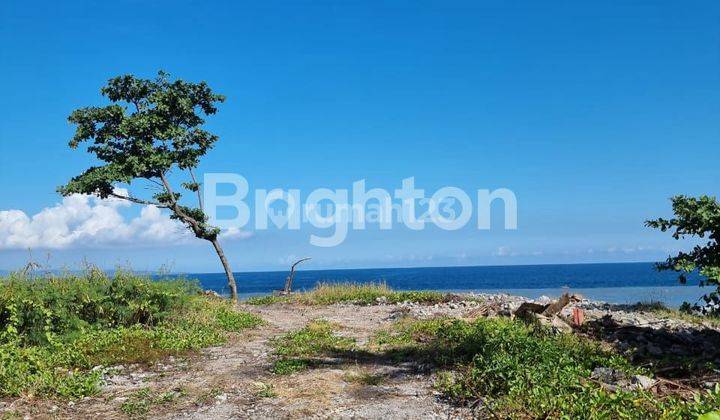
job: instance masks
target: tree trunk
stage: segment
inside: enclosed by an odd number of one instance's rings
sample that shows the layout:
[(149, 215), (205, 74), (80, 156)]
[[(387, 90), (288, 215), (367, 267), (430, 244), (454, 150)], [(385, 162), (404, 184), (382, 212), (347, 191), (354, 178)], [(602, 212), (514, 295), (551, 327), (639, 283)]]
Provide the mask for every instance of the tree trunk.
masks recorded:
[(303, 262), (312, 259), (308, 257), (301, 259), (297, 261), (291, 266), (291, 270), (289, 275), (286, 279), (285, 286), (283, 292), (285, 294), (289, 294), (291, 293), (292, 285), (295, 274), (295, 270), (298, 265)]
[(233, 273), (225, 255), (217, 239), (211, 241), (214, 247), (216, 252), (220, 259), (226, 274), (229, 288), (230, 288), (231, 298), (234, 303), (238, 302), (237, 288)]

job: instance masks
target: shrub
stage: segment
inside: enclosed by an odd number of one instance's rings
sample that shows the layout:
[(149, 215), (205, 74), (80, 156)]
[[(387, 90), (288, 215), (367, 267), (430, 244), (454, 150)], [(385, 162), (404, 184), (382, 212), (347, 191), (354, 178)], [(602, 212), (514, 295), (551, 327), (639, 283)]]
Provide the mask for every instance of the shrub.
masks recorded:
[(15, 275), (0, 280), (0, 396), (41, 395), (75, 398), (93, 394), (97, 391), (106, 366), (122, 363), (151, 363), (164, 356), (177, 354), (224, 342), (230, 333), (253, 327), (262, 322), (256, 315), (235, 311), (229, 302), (209, 298), (196, 293), (199, 289), (194, 283), (185, 281), (156, 281), (122, 272), (110, 278), (99, 272), (91, 272), (83, 276), (54, 277), (33, 279)]
[(56, 337), (83, 331), (91, 326), (106, 328), (139, 324), (153, 326), (163, 321), (171, 312), (181, 310), (200, 289), (195, 283), (181, 280), (167, 281), (156, 281), (119, 271), (111, 278), (97, 270), (91, 270), (84, 275), (76, 276), (32, 278), (14, 274), (0, 280), (0, 325), (3, 329), (5, 341), (15, 338), (21, 340), (23, 344), (48, 344)]

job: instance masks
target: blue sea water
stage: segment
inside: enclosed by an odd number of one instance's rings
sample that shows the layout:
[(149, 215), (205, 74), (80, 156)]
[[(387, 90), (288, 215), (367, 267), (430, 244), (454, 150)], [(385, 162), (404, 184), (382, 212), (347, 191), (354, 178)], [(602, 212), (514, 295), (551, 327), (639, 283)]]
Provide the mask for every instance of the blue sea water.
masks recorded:
[[(572, 264), (550, 265), (494, 266), (404, 268), (347, 269), (333, 270), (306, 270), (297, 272), (294, 283), (294, 290), (307, 290), (322, 282), (384, 282), (397, 290), (432, 290), (451, 291), (502, 292), (535, 298), (542, 295), (553, 297), (567, 291), (583, 294), (587, 298), (617, 303), (634, 303), (640, 301), (660, 301), (672, 306), (677, 306), (686, 301), (694, 302), (710, 289), (698, 287), (699, 276), (690, 276), (686, 285), (680, 285), (675, 272), (658, 272), (652, 263), (614, 263), (610, 264)], [(288, 272), (241, 272), (235, 274), (240, 295), (244, 297), (266, 294), (282, 288)], [(199, 280), (203, 288), (213, 290), (223, 294), (228, 293), (225, 275), (221, 273), (186, 273), (185, 277)]]

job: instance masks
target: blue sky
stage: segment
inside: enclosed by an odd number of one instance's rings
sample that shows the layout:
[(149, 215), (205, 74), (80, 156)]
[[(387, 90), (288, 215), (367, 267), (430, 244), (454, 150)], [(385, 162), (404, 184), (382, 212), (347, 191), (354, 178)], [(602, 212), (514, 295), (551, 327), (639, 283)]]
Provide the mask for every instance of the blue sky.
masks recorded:
[[(76, 107), (104, 104), (98, 89), (112, 76), (128, 73), (151, 78), (159, 68), (186, 80), (204, 80), (229, 98), (207, 127), (222, 138), (200, 167), (199, 172), (235, 172), (247, 178), (252, 188), (350, 188), (353, 181), (365, 178), (369, 187), (398, 189), (403, 178), (414, 176), (418, 186), (429, 191), (448, 185), (468, 190), (507, 187), (515, 192), (520, 210), (518, 231), (463, 229), (451, 232), (431, 228), (418, 232), (406, 229), (353, 231), (338, 248), (318, 248), (308, 244), (309, 229), (256, 231), (248, 238), (225, 241), (226, 250), (236, 270), (284, 269), (294, 256), (313, 256), (308, 268), (637, 261), (657, 260), (683, 245), (643, 227), (644, 219), (670, 215), (669, 197), (675, 194), (717, 194), (720, 183), (720, 4), (716, 2), (631, 1), (581, 2), (255, 2), (123, 1), (111, 2), (10, 2), (0, 5), (0, 79), (4, 85), (0, 103), (0, 211), (21, 211), (29, 218), (62, 202), (54, 189), (93, 163), (90, 155), (66, 147), (73, 130), (65, 118)], [(162, 263), (181, 271), (221, 271), (210, 246), (203, 242), (111, 241), (79, 241), (50, 249), (35, 247), (32, 254), (57, 266), (76, 264), (84, 258), (106, 267), (128, 263), (137, 269), (157, 269)], [(0, 269), (15, 269), (27, 259), (28, 250), (7, 245), (0, 249)], [(116, 211), (128, 220), (140, 217), (138, 208), (121, 208)]]

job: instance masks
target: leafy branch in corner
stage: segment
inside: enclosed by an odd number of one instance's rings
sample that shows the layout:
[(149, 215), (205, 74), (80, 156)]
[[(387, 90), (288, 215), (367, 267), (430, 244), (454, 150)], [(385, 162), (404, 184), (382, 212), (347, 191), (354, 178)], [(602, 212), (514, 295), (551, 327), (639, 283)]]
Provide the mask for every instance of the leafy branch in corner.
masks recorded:
[(716, 286), (716, 290), (702, 297), (706, 304), (704, 308), (696, 306), (692, 308), (706, 312), (720, 312), (720, 205), (715, 197), (703, 196), (697, 198), (680, 195), (672, 198), (673, 218), (669, 219), (660, 218), (646, 221), (646, 226), (666, 232), (671, 232), (673, 238), (677, 240), (689, 237), (696, 237), (701, 239), (701, 243), (694, 246), (689, 252), (680, 252), (674, 256), (669, 256), (666, 261), (657, 264), (658, 270), (672, 270), (681, 273), (679, 279), (684, 284), (687, 280), (686, 273), (698, 272), (703, 278), (700, 285), (704, 286), (708, 285)]

